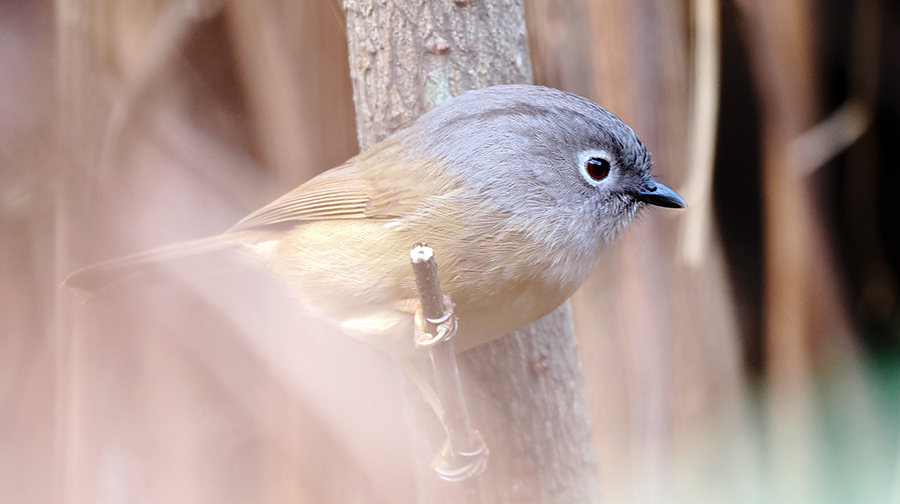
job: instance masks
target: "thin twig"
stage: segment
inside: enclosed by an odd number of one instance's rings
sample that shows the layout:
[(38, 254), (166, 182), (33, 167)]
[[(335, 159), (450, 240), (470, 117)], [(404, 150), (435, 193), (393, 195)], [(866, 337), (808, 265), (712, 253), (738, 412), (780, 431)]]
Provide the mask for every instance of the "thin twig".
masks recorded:
[[(449, 467), (436, 467), (439, 476), (446, 480), (466, 480), (474, 477), (479, 478), (486, 462), (487, 451), (479, 435), (471, 426), (460, 381), (452, 339), (448, 336), (437, 344), (427, 346), (434, 371), (437, 391), (444, 413), (442, 420), (447, 431), (450, 446)], [(410, 257), (420, 298), (424, 331), (429, 335), (436, 335), (455, 326), (451, 307), (445, 303), (440, 287), (433, 250), (426, 245), (417, 244), (411, 249)], [(483, 494), (481, 480), (476, 480), (477, 494)]]
[(808, 176), (854, 143), (867, 131), (872, 121), (871, 105), (863, 100), (853, 96), (845, 102), (825, 119), (792, 140), (788, 146), (788, 163), (798, 176)]

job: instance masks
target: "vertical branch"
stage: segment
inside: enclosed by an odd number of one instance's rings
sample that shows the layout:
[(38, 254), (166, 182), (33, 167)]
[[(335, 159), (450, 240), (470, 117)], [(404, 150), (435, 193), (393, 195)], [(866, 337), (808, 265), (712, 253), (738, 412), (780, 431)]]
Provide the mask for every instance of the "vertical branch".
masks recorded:
[[(808, 396), (810, 365), (807, 347), (808, 329), (806, 320), (808, 264), (810, 254), (811, 204), (805, 182), (788, 165), (788, 143), (813, 124), (815, 95), (811, 24), (811, 7), (809, 2), (780, 3), (776, 2), (757, 2), (753, 6), (747, 5), (744, 13), (755, 79), (763, 110), (763, 182), (765, 206), (765, 323), (768, 366), (776, 387), (782, 387), (793, 396)], [(792, 72), (784, 72), (783, 68), (791, 68)]]
[(351, 74), (360, 148), (366, 148), (445, 100), (464, 91), (496, 84), (531, 83), (532, 77), (521, 0), (430, 2), (397, 1), (384, 4), (362, 0), (346, 0), (345, 5)]
[[(493, 455), (484, 476), (490, 502), (597, 502), (599, 495), (582, 379), (575, 346), (568, 306), (564, 306), (525, 329), (459, 355), (460, 372), (473, 423), (479, 427)], [(476, 2), (370, 2), (363, 0), (344, 0), (360, 147), (367, 147), (449, 97), (470, 89), (495, 84), (532, 82), (522, 0), (488, 0)], [(448, 502), (446, 485), (429, 470), (431, 458), (443, 442), (443, 432), (434, 423), (431, 412), (421, 407), (412, 431), (421, 502)]]

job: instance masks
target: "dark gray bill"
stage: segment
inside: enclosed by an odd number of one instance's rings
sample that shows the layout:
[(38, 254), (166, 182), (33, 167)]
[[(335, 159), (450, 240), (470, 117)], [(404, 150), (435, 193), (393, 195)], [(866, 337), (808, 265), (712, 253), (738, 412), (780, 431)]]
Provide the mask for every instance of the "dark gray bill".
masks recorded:
[(652, 181), (648, 181), (646, 187), (637, 194), (638, 199), (648, 204), (670, 208), (684, 208), (688, 205), (675, 191), (660, 183), (656, 183)]

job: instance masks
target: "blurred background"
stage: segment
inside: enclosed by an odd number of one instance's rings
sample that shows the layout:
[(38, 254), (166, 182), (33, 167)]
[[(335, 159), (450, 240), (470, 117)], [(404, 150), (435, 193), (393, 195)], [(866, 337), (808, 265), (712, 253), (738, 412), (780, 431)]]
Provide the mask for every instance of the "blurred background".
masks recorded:
[[(123, 286), (91, 300), (59, 288), (68, 273), (93, 262), (225, 230), (243, 215), (358, 152), (346, 38), (341, 9), (333, 0), (61, 0), (0, 2), (0, 502), (405, 502), (416, 500), (399, 378), (391, 359), (302, 315), (277, 282), (236, 262), (214, 276), (173, 272), (178, 280), (151, 286)], [(524, 0), (535, 82), (589, 96), (632, 126), (654, 154), (654, 172), (689, 201), (687, 212), (646, 211), (571, 302), (605, 502), (900, 502), (900, 205), (900, 59), (900, 3), (894, 0), (705, 1), (633, 0)]]

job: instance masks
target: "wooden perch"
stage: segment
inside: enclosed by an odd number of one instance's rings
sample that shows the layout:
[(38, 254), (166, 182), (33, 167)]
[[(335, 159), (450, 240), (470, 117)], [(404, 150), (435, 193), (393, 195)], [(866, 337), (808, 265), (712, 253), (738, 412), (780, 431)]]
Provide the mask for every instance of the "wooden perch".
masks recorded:
[(471, 427), (460, 380), (452, 338), (456, 323), (451, 301), (442, 295), (438, 277), (437, 265), (433, 250), (425, 244), (417, 244), (411, 249), (410, 257), (421, 304), (421, 318), (417, 322), (417, 345), (428, 350), (434, 374), (438, 397), (441, 403), (442, 419), (448, 438), (448, 449), (440, 451), (433, 464), (439, 477), (445, 481), (464, 482), (473, 478), (467, 489), (479, 502), (485, 502), (483, 486), (480, 476), (488, 460), (488, 450), (480, 434)]

